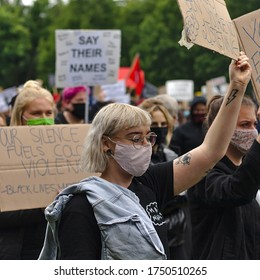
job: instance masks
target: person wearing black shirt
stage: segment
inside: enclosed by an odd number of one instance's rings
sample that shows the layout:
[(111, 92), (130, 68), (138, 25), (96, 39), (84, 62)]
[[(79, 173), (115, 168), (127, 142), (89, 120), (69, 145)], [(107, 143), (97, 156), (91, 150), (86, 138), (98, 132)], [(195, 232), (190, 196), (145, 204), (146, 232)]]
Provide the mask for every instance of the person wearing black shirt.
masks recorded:
[[(256, 199), (256, 195), (260, 185), (260, 138), (256, 129), (256, 108), (254, 103), (249, 97), (245, 96), (243, 100), (235, 130), (225, 156), (221, 159), (205, 178), (188, 191), (188, 195), (192, 224), (193, 253), (192, 254), (194, 259), (231, 259), (235, 260), (240, 259), (260, 259), (260, 207)], [(222, 97), (216, 96), (209, 104), (209, 112), (206, 121), (208, 127), (210, 126), (215, 117), (223, 99)]]
[[(102, 108), (96, 115), (87, 136), (82, 154), (82, 168), (87, 171), (100, 173), (100, 177), (93, 176), (63, 190), (57, 197), (53, 203), (46, 208), (46, 216), (48, 223), (45, 241), (39, 259), (164, 259), (168, 257), (167, 229), (161, 211), (166, 202), (193, 185), (201, 179), (224, 155), (235, 125), (239, 110), (240, 104), (251, 75), (251, 68), (245, 55), (241, 53), (237, 61), (233, 61), (230, 65), (230, 85), (217, 118), (209, 130), (203, 142), (200, 146), (175, 160), (150, 166), (152, 147), (156, 140), (156, 134), (150, 131), (151, 121), (150, 115), (142, 109), (132, 105), (116, 103), (110, 104)], [(86, 204), (85, 211), (81, 209), (84, 200)], [(94, 213), (88, 211), (92, 208)]]
[(190, 114), (190, 120), (183, 124), (175, 128), (169, 145), (169, 148), (176, 152), (179, 156), (184, 154), (200, 145), (203, 141), (205, 134), (203, 127), (203, 123), (206, 113), (206, 99), (202, 96), (197, 96), (191, 101)]

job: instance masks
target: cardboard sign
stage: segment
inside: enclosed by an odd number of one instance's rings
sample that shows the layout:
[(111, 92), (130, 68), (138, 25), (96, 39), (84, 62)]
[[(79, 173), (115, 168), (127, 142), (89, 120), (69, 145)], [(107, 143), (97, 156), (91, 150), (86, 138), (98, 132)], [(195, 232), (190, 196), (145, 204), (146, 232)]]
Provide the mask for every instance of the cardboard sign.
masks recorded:
[(239, 45), (236, 31), (225, 4), (224, 0), (178, 0), (179, 6), (183, 17), (185, 33), (189, 41), (193, 43), (215, 51), (231, 58), (237, 59), (239, 55)]
[(93, 174), (87, 174), (81, 171), (79, 163), (84, 142), (90, 125), (88, 124), (77, 125), (72, 125), (34, 126), (28, 126), (6, 127), (0, 128), (0, 152), (1, 156), (0, 175), (0, 210), (5, 211), (23, 209), (42, 208), (51, 203), (60, 190)]
[(118, 72), (120, 61), (121, 37), (121, 30), (56, 30), (56, 67), (55, 80), (57, 88), (62, 88), (72, 86), (86, 85), (90, 86), (115, 83), (117, 82)]
[(194, 81), (190, 80), (169, 80), (171, 81), (166, 81), (166, 93), (175, 98), (176, 98), (177, 101), (190, 101), (193, 99), (194, 95)]
[(252, 77), (251, 79), (258, 104), (260, 104), (260, 9), (240, 17), (234, 20), (234, 23), (238, 32), (241, 49), (246, 53), (250, 60), (250, 64), (252, 68)]

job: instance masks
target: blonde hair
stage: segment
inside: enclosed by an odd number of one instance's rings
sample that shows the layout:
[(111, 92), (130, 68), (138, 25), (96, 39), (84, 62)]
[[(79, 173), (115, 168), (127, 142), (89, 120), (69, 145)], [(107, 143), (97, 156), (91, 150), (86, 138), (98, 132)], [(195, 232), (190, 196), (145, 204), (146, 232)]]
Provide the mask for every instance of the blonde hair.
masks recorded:
[(22, 125), (22, 116), (27, 107), (30, 102), (38, 98), (44, 98), (51, 102), (53, 105), (54, 112), (55, 110), (55, 103), (52, 94), (47, 90), (42, 87), (41, 87), (39, 82), (32, 80), (28, 80), (24, 85), (17, 96), (14, 106), (12, 110), (10, 126), (17, 126)]
[(176, 118), (177, 120), (178, 118), (178, 101), (173, 97), (167, 94), (161, 94), (154, 97), (152, 98), (159, 100), (163, 103), (163, 106), (167, 109), (171, 116)]
[(169, 144), (170, 141), (172, 136), (173, 126), (173, 119), (166, 107), (162, 104), (164, 103), (158, 99), (154, 98), (147, 98), (149, 99), (145, 99), (139, 106), (141, 108), (146, 111), (152, 116), (152, 113), (156, 111), (161, 111), (165, 118), (167, 123), (168, 129), (168, 133), (166, 139), (167, 144)]
[(104, 107), (98, 112), (93, 120), (91, 127), (85, 141), (81, 159), (81, 168), (89, 172), (103, 172), (107, 165), (108, 160), (108, 156), (103, 150), (103, 142), (102, 140), (103, 136), (107, 136), (112, 137), (117, 134), (120, 130), (124, 129), (128, 129), (145, 125), (150, 126), (151, 124), (151, 119), (149, 114), (143, 110), (135, 106), (127, 104), (116, 103), (112, 103)]

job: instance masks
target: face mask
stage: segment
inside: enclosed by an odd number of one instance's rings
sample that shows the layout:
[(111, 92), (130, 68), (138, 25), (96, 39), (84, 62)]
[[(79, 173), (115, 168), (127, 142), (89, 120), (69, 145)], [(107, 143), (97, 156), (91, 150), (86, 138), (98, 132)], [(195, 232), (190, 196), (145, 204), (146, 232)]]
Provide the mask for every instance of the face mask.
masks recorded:
[(155, 145), (165, 144), (166, 142), (166, 138), (168, 131), (168, 127), (151, 127), (151, 131), (155, 133), (157, 136)]
[(151, 144), (148, 143), (143, 145), (138, 149), (136, 149), (133, 145), (129, 145), (121, 143), (116, 142), (116, 145), (114, 155), (111, 155), (120, 166), (128, 173), (132, 175), (137, 177), (142, 175), (145, 173), (149, 166), (151, 160), (152, 148)]
[(238, 149), (241, 153), (245, 154), (250, 148), (257, 137), (258, 135), (258, 133), (256, 129), (245, 129), (247, 130), (240, 129), (236, 129), (233, 135), (231, 140), (231, 144)]
[(23, 117), (26, 121), (28, 123), (26, 124), (30, 126), (43, 125), (53, 125), (54, 123), (54, 119), (52, 118), (41, 118), (31, 119), (27, 119)]
[(206, 114), (202, 113), (198, 113), (196, 114), (192, 114), (192, 118), (194, 122), (199, 123), (203, 123), (203, 122), (205, 118)]
[(74, 116), (80, 119), (85, 119), (85, 105), (87, 104), (83, 103), (73, 103), (73, 110), (71, 112)]

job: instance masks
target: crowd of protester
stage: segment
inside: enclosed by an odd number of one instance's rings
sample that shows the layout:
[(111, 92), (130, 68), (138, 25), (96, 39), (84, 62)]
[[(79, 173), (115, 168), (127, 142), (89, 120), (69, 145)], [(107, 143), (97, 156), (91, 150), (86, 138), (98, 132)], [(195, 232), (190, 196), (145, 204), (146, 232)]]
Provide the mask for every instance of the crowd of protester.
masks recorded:
[(189, 104), (190, 112), (186, 120), (179, 121), (178, 101), (166, 94), (153, 96), (133, 105), (118, 103), (111, 100), (105, 101), (102, 90), (96, 92), (91, 106), (87, 108), (92, 89), (84, 86), (65, 88), (60, 94), (59, 105), (55, 103), (53, 95), (35, 80), (26, 82), (13, 101), (9, 114), (0, 114), (0, 126), (50, 125), (59, 124), (68, 125), (90, 123), (90, 129), (84, 144), (81, 165), (87, 172), (98, 172), (101, 176), (92, 176), (66, 188), (59, 193), (53, 202), (44, 209), (19, 210), (0, 213), (0, 259), (256, 259), (260, 259), (260, 208), (257, 198), (260, 181), (259, 171), (260, 165), (260, 137), (257, 130), (257, 107), (251, 98), (244, 95), (251, 75), (251, 68), (246, 57), (242, 52), (237, 61), (231, 61), (229, 68), (230, 83), (225, 96), (208, 99), (202, 96), (196, 96)]

